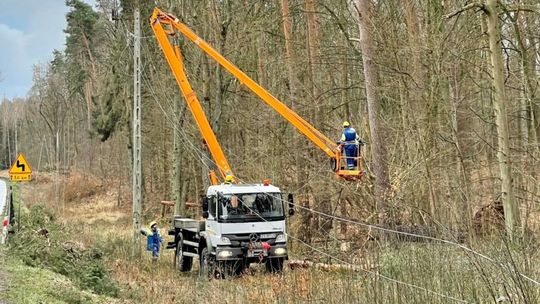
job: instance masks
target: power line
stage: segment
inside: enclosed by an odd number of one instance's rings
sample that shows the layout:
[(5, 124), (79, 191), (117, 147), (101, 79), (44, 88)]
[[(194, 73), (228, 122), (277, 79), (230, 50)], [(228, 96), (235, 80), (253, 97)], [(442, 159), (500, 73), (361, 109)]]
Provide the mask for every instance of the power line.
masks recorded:
[[(374, 276), (379, 277), (397, 284), (409, 287), (415, 289), (423, 291), (437, 296), (448, 299), (458, 302), (463, 303), (468, 303), (470, 302), (460, 299), (431, 290), (424, 287), (401, 281), (360, 267), (356, 269), (358, 269), (366, 273)], [(325, 252), (315, 247), (308, 244), (300, 239), (295, 237), (288, 233), (284, 232), (287, 236), (292, 238), (296, 240), (305, 246), (325, 256), (352, 267), (357, 266), (335, 256)], [(257, 212), (245, 204), (244, 204), (243, 200), (237, 197), (240, 202), (248, 209), (255, 214), (264, 221), (270, 224), (274, 228), (276, 228), (272, 222), (270, 222)], [(279, 200), (279, 198), (274, 196), (276, 198)]]
[[(424, 287), (405, 282), (386, 276), (385, 275), (368, 270), (367, 269), (359, 268), (362, 271), (371, 275), (382, 278), (389, 281), (415, 289), (423, 291), (437, 296), (448, 299), (458, 302), (463, 303), (470, 303), (470, 302), (447, 295), (428, 289)], [(305, 246), (309, 247), (309, 248), (318, 252), (341, 263), (344, 263), (350, 266), (356, 266), (354, 265), (316, 248), (297, 238), (287, 233), (288, 236), (294, 239), (299, 242)]]
[[(158, 95), (154, 88), (151, 84), (146, 74), (142, 73), (142, 78), (146, 83), (152, 94), (151, 94), (157, 104), (163, 113), (165, 117), (182, 136), (183, 142), (188, 144), (189, 147), (193, 150), (195, 157), (201, 158), (206, 157), (209, 161), (213, 162), (214, 161), (204, 153), (199, 151), (199, 149), (190, 141), (188, 136), (183, 130), (178, 128), (173, 120), (169, 116), (157, 98)], [(129, 39), (127, 32), (129, 33), (126, 25), (122, 22), (124, 29), (123, 33), (126, 39)], [(156, 70), (152, 63), (148, 63), (154, 67), (154, 70)], [(170, 100), (166, 99), (170, 104)], [(200, 155), (197, 153), (200, 152)], [(143, 71), (144, 73), (144, 66)]]
[[(504, 269), (508, 271), (513, 271), (512, 269), (505, 265), (488, 256), (468, 247), (458, 243), (449, 240), (441, 239), (429, 236), (406, 232), (396, 230), (382, 227), (357, 221), (352, 220), (329, 214), (309, 208), (294, 203), (290, 203), (293, 205), (307, 211), (339, 221), (362, 226), (365, 227), (390, 233), (398, 234), (408, 236), (425, 239), (450, 245), (456, 246), (462, 249), (467, 252), (471, 253), (495, 264)], [(536, 285), (540, 286), (540, 282), (518, 271), (514, 270), (514, 272), (518, 274), (525, 279), (535, 284)], [(285, 203), (289, 203), (278, 197), (275, 197)]]

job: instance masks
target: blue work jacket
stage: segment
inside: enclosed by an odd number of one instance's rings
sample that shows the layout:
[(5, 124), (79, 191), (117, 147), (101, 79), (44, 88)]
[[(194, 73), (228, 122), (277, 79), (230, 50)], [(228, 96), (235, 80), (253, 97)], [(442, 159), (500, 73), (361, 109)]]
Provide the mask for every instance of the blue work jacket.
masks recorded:
[(359, 136), (357, 134), (355, 129), (351, 127), (347, 127), (343, 129), (343, 133), (341, 139), (342, 142), (354, 142), (359, 140)]
[(147, 239), (147, 250), (149, 251), (153, 251), (154, 249), (152, 248), (157, 247), (158, 252), (159, 250), (161, 245), (162, 239), (161, 234), (160, 236), (159, 232), (154, 233), (151, 231), (147, 231), (147, 235), (146, 233)]

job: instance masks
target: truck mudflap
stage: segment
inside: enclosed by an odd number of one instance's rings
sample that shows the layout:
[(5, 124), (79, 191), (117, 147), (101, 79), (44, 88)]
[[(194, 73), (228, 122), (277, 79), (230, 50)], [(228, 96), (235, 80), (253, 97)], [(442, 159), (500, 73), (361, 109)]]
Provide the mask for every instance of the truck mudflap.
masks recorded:
[(249, 260), (262, 262), (269, 258), (283, 258), (288, 259), (287, 248), (286, 243), (278, 243), (271, 245), (266, 242), (251, 242), (247, 243), (242, 243), (241, 246), (236, 247), (228, 246), (218, 246), (216, 249), (216, 260), (220, 261), (248, 259)]

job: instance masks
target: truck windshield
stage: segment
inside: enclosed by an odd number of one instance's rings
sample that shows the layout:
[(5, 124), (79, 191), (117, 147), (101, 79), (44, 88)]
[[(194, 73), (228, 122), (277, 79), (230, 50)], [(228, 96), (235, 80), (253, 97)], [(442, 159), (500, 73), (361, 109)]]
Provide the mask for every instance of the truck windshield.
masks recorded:
[(251, 194), (229, 194), (223, 195), (219, 204), (219, 220), (236, 221), (244, 221), (279, 220), (283, 220), (284, 218), (282, 197), (280, 193), (255, 193)]

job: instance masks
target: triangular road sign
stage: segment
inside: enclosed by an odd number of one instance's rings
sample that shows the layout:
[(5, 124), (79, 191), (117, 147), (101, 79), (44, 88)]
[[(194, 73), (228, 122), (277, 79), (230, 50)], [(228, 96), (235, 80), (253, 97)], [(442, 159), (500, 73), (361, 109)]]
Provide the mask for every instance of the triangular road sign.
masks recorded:
[(30, 166), (26, 160), (23, 154), (19, 154), (17, 158), (12, 165), (9, 171), (9, 174), (31, 174), (32, 170)]

